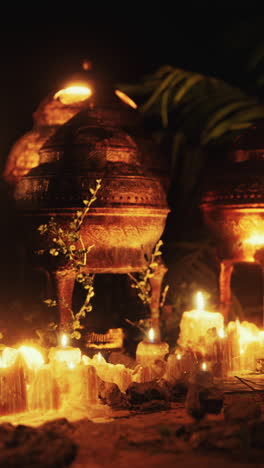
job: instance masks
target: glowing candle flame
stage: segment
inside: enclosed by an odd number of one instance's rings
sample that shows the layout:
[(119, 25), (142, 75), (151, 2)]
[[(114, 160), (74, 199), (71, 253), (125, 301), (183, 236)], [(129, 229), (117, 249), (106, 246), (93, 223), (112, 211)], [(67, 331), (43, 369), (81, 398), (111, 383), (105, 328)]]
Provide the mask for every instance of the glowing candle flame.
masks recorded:
[(84, 101), (85, 100), (89, 97), (91, 96), (92, 92), (90, 88), (86, 86), (82, 85), (73, 85), (66, 88), (59, 90), (54, 96), (55, 101), (57, 99), (61, 102), (66, 105), (68, 105)]
[(204, 372), (205, 371), (207, 370), (207, 366), (206, 362), (203, 362), (201, 366), (201, 368)]
[(69, 362), (67, 363), (68, 367), (69, 368), (71, 369), (75, 368), (75, 364), (73, 362)]
[(102, 362), (103, 357), (101, 353), (99, 352), (97, 355), (98, 362)]
[(176, 356), (177, 360), (181, 360), (182, 357), (181, 354), (177, 354)]
[(150, 328), (149, 332), (148, 333), (148, 337), (150, 342), (153, 343), (154, 341), (155, 336), (155, 332), (153, 328)]
[(123, 92), (117, 89), (116, 88), (115, 93), (119, 98), (121, 100), (125, 103), (129, 105), (131, 107), (135, 109), (138, 107), (136, 103), (127, 95)]
[(66, 334), (62, 334), (61, 339), (61, 345), (62, 347), (66, 347), (68, 344), (68, 336)]
[(201, 292), (197, 292), (196, 298), (197, 310), (199, 311), (203, 311), (204, 309), (204, 298), (202, 293)]
[(220, 329), (218, 332), (219, 339), (220, 338), (224, 338), (225, 337), (225, 333), (223, 329)]

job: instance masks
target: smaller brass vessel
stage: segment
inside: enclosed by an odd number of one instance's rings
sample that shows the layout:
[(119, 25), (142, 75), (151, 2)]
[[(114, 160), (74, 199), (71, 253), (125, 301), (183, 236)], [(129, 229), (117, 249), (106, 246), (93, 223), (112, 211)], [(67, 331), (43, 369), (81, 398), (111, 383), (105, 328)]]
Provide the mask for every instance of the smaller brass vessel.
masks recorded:
[(264, 265), (264, 145), (264, 125), (261, 121), (236, 138), (230, 146), (216, 156), (213, 162), (214, 166), (209, 168), (205, 176), (205, 181), (201, 203), (201, 209), (207, 226), (216, 241), (216, 246), (218, 258), (221, 265), (220, 276), (220, 296), (223, 312), (227, 321), (230, 310), (231, 298), (230, 282), (234, 264), (241, 262), (254, 262), (259, 263), (263, 271)]

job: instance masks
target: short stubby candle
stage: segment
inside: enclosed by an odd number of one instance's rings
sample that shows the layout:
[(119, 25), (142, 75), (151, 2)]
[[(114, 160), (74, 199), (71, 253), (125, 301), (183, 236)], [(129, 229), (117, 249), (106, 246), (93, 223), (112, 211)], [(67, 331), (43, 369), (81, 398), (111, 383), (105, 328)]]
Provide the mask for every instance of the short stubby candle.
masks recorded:
[(184, 312), (180, 324), (180, 333), (178, 341), (178, 345), (183, 349), (195, 349), (202, 351), (203, 343), (206, 347), (206, 341), (208, 334), (208, 330), (214, 329), (219, 337), (223, 336), (224, 328), (224, 319), (222, 314), (217, 312), (212, 312), (204, 310), (204, 302), (202, 292), (197, 292), (197, 308), (193, 310)]
[(148, 366), (152, 364), (157, 360), (161, 360), (165, 359), (165, 357), (169, 352), (169, 345), (164, 342), (155, 342), (155, 331), (151, 328), (148, 333), (148, 341), (142, 341), (138, 344), (136, 352), (136, 361), (143, 366)]
[(51, 348), (49, 354), (49, 360), (52, 362), (63, 362), (67, 364), (68, 365), (74, 365), (74, 366), (78, 365), (81, 361), (81, 350), (78, 348), (70, 346), (68, 346), (68, 338), (66, 334), (63, 334), (61, 338), (61, 345), (56, 347)]

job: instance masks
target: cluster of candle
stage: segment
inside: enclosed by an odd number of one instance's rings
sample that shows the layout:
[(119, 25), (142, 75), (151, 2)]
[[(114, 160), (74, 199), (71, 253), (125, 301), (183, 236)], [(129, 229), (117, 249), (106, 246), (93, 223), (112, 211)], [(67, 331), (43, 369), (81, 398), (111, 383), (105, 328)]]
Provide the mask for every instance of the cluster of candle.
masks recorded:
[(204, 302), (202, 293), (197, 292), (197, 308), (193, 310), (184, 312), (180, 324), (180, 332), (177, 344), (178, 348), (176, 352), (183, 359), (181, 366), (187, 373), (193, 365), (205, 366), (211, 369), (216, 376), (222, 376), (231, 374), (235, 372), (247, 372), (256, 371), (257, 367), (257, 362), (263, 360), (264, 354), (264, 331), (259, 330), (257, 326), (252, 323), (244, 321), (241, 324), (239, 320), (233, 322), (229, 322), (225, 328), (222, 314), (204, 310)]
[(183, 313), (180, 325), (180, 332), (176, 351), (170, 354), (168, 343), (156, 342), (154, 329), (150, 329), (147, 338), (138, 344), (136, 355), (136, 365), (134, 369), (127, 368), (122, 364), (109, 364), (99, 352), (91, 358), (82, 354), (80, 349), (68, 345), (66, 335), (62, 335), (61, 344), (50, 349), (47, 364), (39, 350), (24, 345), (17, 349), (5, 347), (0, 358), (0, 414), (4, 414), (35, 410), (53, 410), (70, 407), (74, 402), (84, 409), (98, 404), (99, 385), (101, 381), (117, 384), (122, 393), (133, 382), (143, 383), (159, 378), (173, 381), (197, 369), (205, 371), (209, 370), (216, 376), (223, 376), (231, 373), (256, 371), (257, 361), (263, 362), (264, 350), (264, 331), (259, 330), (257, 326), (248, 322), (230, 322), (225, 328), (223, 317), (220, 313), (205, 311), (202, 294), (197, 293), (197, 308)]
[[(61, 338), (61, 345), (49, 349), (48, 360), (46, 364), (40, 351), (32, 347), (22, 346), (17, 349), (8, 347), (4, 348), (0, 361), (0, 414), (6, 414), (37, 410), (47, 411), (61, 409), (68, 409), (74, 404), (83, 409), (99, 404), (98, 394), (100, 381), (116, 383), (123, 393), (132, 382), (145, 382), (150, 381), (165, 373), (165, 360), (162, 367), (157, 366), (152, 368), (148, 359), (139, 360), (134, 369), (127, 368), (122, 364), (112, 364), (107, 362), (100, 352), (91, 358), (82, 354), (80, 348), (68, 346), (67, 337), (64, 333)], [(164, 358), (164, 354), (154, 353), (147, 354), (149, 358), (153, 355), (157, 358)], [(167, 343), (164, 350), (168, 351)], [(150, 362), (154, 363), (155, 359)]]

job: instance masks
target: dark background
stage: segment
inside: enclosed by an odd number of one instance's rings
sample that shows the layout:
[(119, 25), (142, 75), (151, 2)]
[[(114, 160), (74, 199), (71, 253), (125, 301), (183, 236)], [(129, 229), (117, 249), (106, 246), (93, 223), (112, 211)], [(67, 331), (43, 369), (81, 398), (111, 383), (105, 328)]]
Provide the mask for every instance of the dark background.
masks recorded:
[(99, 70), (109, 79), (119, 82), (136, 82), (144, 75), (152, 72), (162, 65), (169, 64), (186, 69), (216, 76), (236, 84), (240, 83), (247, 79), (244, 70), (249, 56), (255, 45), (263, 42), (264, 14), (250, 2), (251, 7), (224, 7), (220, 8), (198, 7), (189, 2), (185, 11), (181, 11), (175, 2), (169, 8), (166, 2), (161, 6), (157, 6), (144, 13), (130, 7), (107, 11), (103, 8), (97, 12), (81, 9), (77, 22), (73, 6), (69, 8), (74, 14), (63, 17), (67, 8), (63, 8), (57, 19), (52, 22), (53, 13), (47, 6), (48, 20), (40, 8), (37, 15), (32, 10), (29, 16), (14, 19), (12, 13), (0, 22), (0, 58), (1, 62), (0, 85), (0, 125), (1, 129), (0, 148), (0, 161), (2, 168), (12, 143), (32, 126), (31, 116), (41, 100), (49, 93), (57, 89), (68, 76), (81, 70), (82, 60), (87, 59), (92, 61), (95, 68)]

